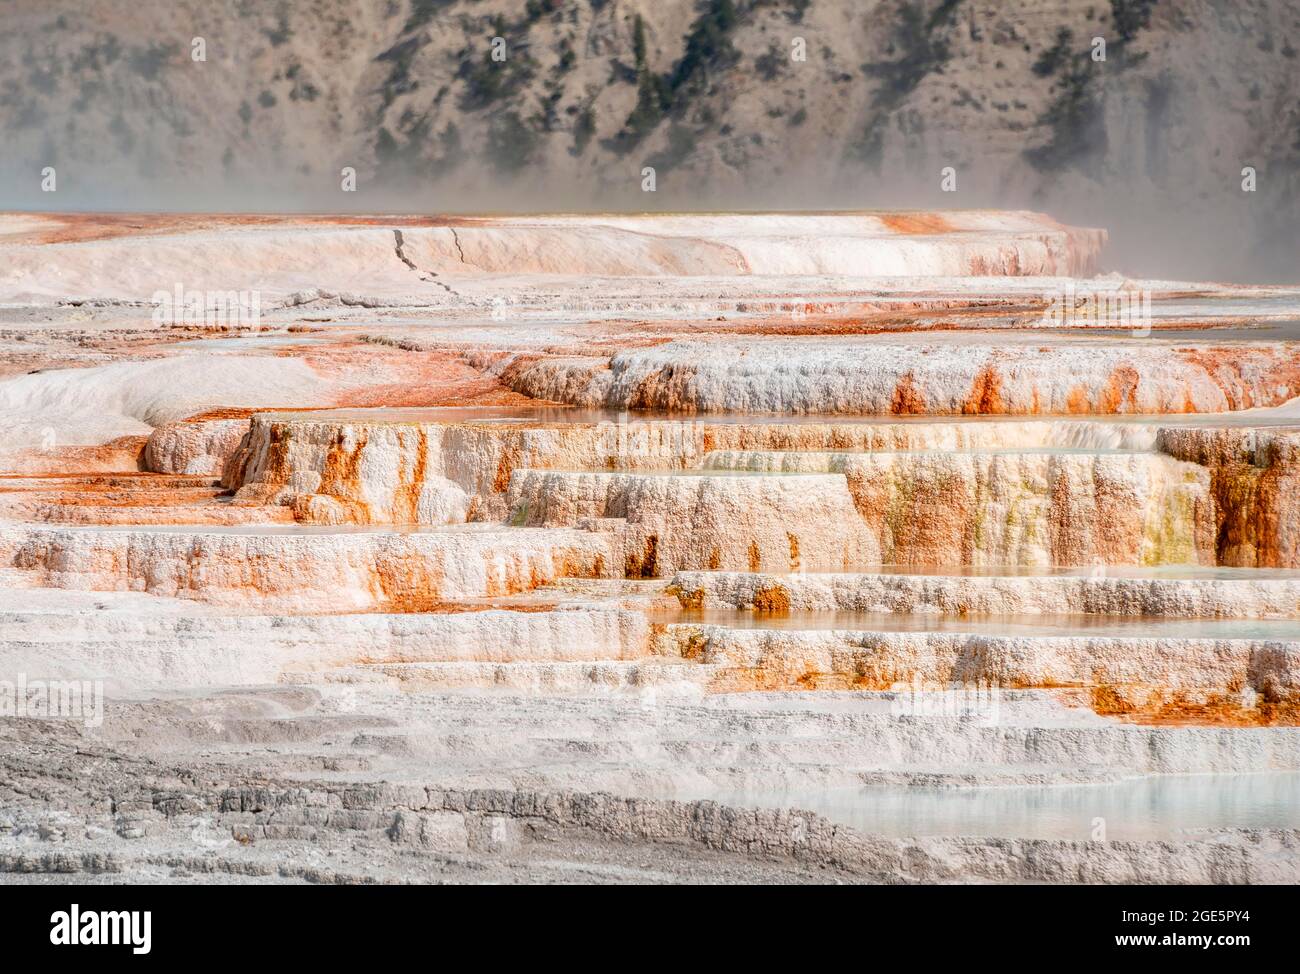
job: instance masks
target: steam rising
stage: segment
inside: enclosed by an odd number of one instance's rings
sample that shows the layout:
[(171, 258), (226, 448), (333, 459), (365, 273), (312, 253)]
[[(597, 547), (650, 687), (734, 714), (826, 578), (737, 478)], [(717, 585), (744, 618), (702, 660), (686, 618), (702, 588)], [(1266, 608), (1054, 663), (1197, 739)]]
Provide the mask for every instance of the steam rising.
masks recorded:
[[(449, 0), (215, 5), (147, 0), (94, 22), (74, 3), (21, 0), (8, 5), (1, 121), (9, 144), (0, 168), (0, 208), (23, 210), (447, 213), (460, 212), (1024, 208), (1111, 231), (1106, 269), (1149, 278), (1283, 282), (1296, 279), (1300, 238), (1300, 145), (1294, 137), (1300, 59), (1266, 47), (1300, 11), (1296, 0), (1241, 13), (1242, 23), (1220, 24), (1202, 4), (1180, 20), (1161, 4), (1098, 3), (1097, 18), (1029, 3), (1021, 19), (952, 0), (800, 3), (580, 2), (560, 7)], [(624, 122), (641, 78), (659, 78), (670, 92), (630, 149)], [(514, 52), (502, 90), (481, 91), (486, 39), (502, 29)], [(1097, 33), (1112, 39), (1104, 66), (1087, 61), (1087, 39)], [(808, 62), (788, 65), (784, 47), (794, 35), (807, 39)], [(657, 191), (642, 192), (641, 168), (656, 163)], [(956, 169), (957, 193), (940, 191), (940, 168)], [(343, 166), (357, 169), (357, 193), (339, 189)], [(596, 126), (580, 152), (574, 134), (584, 116)], [(1258, 191), (1241, 191), (1245, 165), (1257, 171)], [(57, 171), (57, 193), (41, 192), (44, 168)], [(207, 61), (192, 61), (191, 42), (204, 36)], [(638, 16), (646, 52), (633, 52)], [(1054, 42), (1065, 52), (1048, 76)]]

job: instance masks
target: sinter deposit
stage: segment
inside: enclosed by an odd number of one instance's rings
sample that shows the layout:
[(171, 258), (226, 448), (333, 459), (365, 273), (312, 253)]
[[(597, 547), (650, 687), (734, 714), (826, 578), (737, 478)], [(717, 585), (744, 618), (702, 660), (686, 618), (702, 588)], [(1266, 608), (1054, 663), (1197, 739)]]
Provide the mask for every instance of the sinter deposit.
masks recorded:
[[(0, 216), (0, 683), (0, 872), (138, 881), (221, 874), (230, 881), (716, 881), (1293, 883), (1300, 879), (1300, 406), (1299, 289), (1131, 280), (1107, 271), (1104, 233), (1021, 211), (937, 214), (719, 214), (421, 218)], [(1141, 293), (1143, 323), (1056, 314), (1060, 296)]]

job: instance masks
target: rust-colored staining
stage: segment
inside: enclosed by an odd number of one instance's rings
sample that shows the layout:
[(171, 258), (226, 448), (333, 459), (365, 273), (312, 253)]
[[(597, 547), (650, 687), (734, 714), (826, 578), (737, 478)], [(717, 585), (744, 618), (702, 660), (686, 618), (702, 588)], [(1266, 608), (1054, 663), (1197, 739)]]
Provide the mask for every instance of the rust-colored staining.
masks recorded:
[(707, 639), (702, 631), (696, 630), (690, 633), (685, 640), (677, 640), (676, 645), (678, 646), (681, 658), (688, 660), (698, 660), (703, 656), (707, 647)]
[(559, 605), (553, 602), (529, 602), (494, 599), (481, 602), (461, 601), (445, 601), (433, 597), (431, 593), (411, 593), (400, 602), (391, 602), (378, 605), (369, 611), (376, 613), (393, 612), (439, 614), (465, 614), (492, 611), (507, 611), (521, 613), (542, 613), (554, 611)]
[(885, 654), (855, 652), (847, 661), (841, 672), (846, 684), (844, 689), (886, 691), (901, 683), (906, 683), (914, 674), (900, 669), (896, 662), (892, 661)]
[[(796, 308), (785, 308), (772, 317), (705, 322), (691, 328), (691, 337), (698, 337), (703, 329), (710, 335), (753, 335), (823, 337), (962, 331), (976, 327), (984, 319), (1000, 319), (1020, 309), (1003, 305), (990, 308), (975, 304), (967, 306), (951, 303), (941, 306), (940, 302), (901, 302), (891, 306), (886, 313), (867, 306), (858, 314), (850, 313), (842, 304), (800, 302)], [(613, 350), (659, 344), (673, 340), (682, 334), (680, 323), (645, 322), (640, 327), (667, 332), (664, 337), (650, 340), (631, 334), (621, 336), (617, 344), (603, 345)], [(790, 319), (793, 310), (802, 311), (802, 317)]]
[(1094, 711), (1102, 715), (1126, 715), (1132, 713), (1136, 708), (1112, 685), (1101, 684), (1093, 687), (1091, 691), (1091, 704)]
[[(360, 481), (360, 463), (367, 440), (367, 432), (362, 427), (350, 441), (346, 431), (338, 431), (331, 442), (325, 461), (317, 493), (339, 499), (350, 498)], [(362, 501), (355, 500), (347, 505), (357, 519), (355, 523), (369, 523), (371, 519), (368, 508)]]
[(714, 693), (735, 693), (787, 689), (790, 682), (780, 675), (775, 677), (763, 667), (737, 667), (723, 670), (717, 673), (708, 685), (708, 691)]
[(1287, 528), (1300, 516), (1300, 465), (1294, 436), (1280, 431), (1258, 441), (1250, 431), (1206, 429), (1167, 434), (1165, 443), (1178, 457), (1208, 468), (1210, 476), (1211, 511), (1205, 514), (1207, 540), (1205, 545), (1220, 565), (1238, 567), (1283, 568), (1300, 567), (1300, 536)]
[(433, 593), (408, 593), (400, 601), (382, 602), (365, 609), (348, 608), (319, 614), (333, 615), (401, 613), (406, 614), (468, 614), (492, 611), (506, 611), (530, 614), (552, 612), (560, 606), (552, 601), (525, 601), (525, 597), (514, 599), (503, 597), (479, 600), (441, 600)]
[(392, 215), (373, 216), (342, 214), (298, 214), (290, 215), (256, 214), (77, 213), (29, 214), (32, 219), (42, 220), (45, 225), (21, 236), (22, 240), (45, 244), (93, 242), (128, 236), (134, 238), (165, 234), (191, 233), (257, 227), (292, 229), (296, 227), (329, 226), (434, 227), (483, 225), (485, 221), (480, 218), (454, 216)]
[(19, 473), (30, 476), (57, 475), (75, 473), (123, 473), (140, 471), (143, 467), (143, 458), (146, 436), (124, 436), (101, 445), (64, 447), (51, 450), (34, 449), (6, 458), (5, 469), (7, 473)]
[(1271, 465), (1260, 476), (1255, 495), (1253, 514), (1255, 564), (1261, 567), (1300, 568), (1300, 538), (1295, 531), (1286, 527), (1300, 522), (1300, 468), (1279, 462)]
[(386, 380), (382, 384), (346, 382), (347, 390), (334, 399), (333, 406), (358, 408), (391, 407), (517, 406), (536, 405), (538, 401), (512, 389), (509, 376), (542, 356), (518, 356), (499, 377), (473, 363), (460, 351), (448, 349), (401, 348), (393, 345), (347, 339), (332, 343), (313, 345), (307, 349), (287, 348), (281, 352), (302, 360), (323, 375), (350, 379), (359, 373), (381, 375)]
[(818, 690), (820, 674), (815, 671), (809, 670), (796, 677), (795, 684), (801, 689), (810, 690)]
[[(1091, 502), (1077, 506), (1071, 517), (1070, 508), (1078, 499), (1067, 494), (1060, 514), (1074, 522), (1071, 526), (1075, 533), (1076, 557), (1080, 557), (1086, 548), (1091, 547), (1089, 558), (1111, 564), (1137, 564), (1142, 560), (1145, 511), (1134, 507), (1130, 498), (1128, 485), (1115, 479), (1103, 468), (1095, 468), (1093, 474)], [(1069, 555), (1063, 549), (1060, 554), (1063, 564)], [(1207, 516), (1205, 542), (1209, 540)], [(1092, 531), (1080, 530), (1085, 526), (1092, 526)]]
[(504, 440), (501, 444), (501, 451), (492, 485), (493, 493), (505, 493), (508, 488), (513, 471), (520, 461), (520, 452), (519, 443), (513, 438)]
[[(1222, 392), (1231, 411), (1261, 406), (1274, 406), (1300, 394), (1300, 356), (1284, 355), (1272, 362), (1260, 362), (1256, 357), (1258, 353), (1253, 347), (1222, 346), (1209, 349), (1185, 348), (1170, 352), (1203, 369), (1207, 376)], [(1263, 376), (1256, 372), (1263, 369)]]
[(437, 586), (422, 586), (414, 578), (398, 579), (386, 574), (381, 576), (379, 596), (376, 600), (377, 611), (388, 613), (424, 613), (435, 612), (442, 603)]
[(714, 571), (719, 570), (721, 565), (721, 551), (719, 547), (713, 546), (710, 551), (708, 561), (708, 569)]
[[(291, 424), (274, 422), (270, 424), (268, 436), (269, 442), (265, 464), (266, 478), (275, 483), (286, 483), (293, 472), (290, 458), (290, 447), (293, 437), (293, 429)], [(251, 458), (246, 454), (237, 460), (231, 476), (231, 486), (237, 486), (245, 480), (245, 470), (241, 468)]]
[(534, 366), (545, 359), (544, 355), (532, 353), (520, 353), (513, 356), (500, 371), (500, 377), (503, 384), (510, 388), (516, 388), (523, 383), (527, 373)]
[(1140, 379), (1136, 370), (1130, 365), (1120, 365), (1113, 370), (1102, 390), (1098, 407), (1098, 412), (1112, 414), (1132, 411), (1137, 401), (1136, 394)]
[[(936, 475), (917, 479), (913, 488), (892, 500), (871, 477), (849, 485), (855, 494), (855, 504), (872, 530), (889, 539), (894, 558), (911, 565), (934, 565), (949, 564), (959, 555), (962, 562), (968, 563), (975, 546), (974, 530), (977, 520), (973, 515), (976, 498), (965, 478), (958, 471), (936, 471)], [(863, 502), (856, 503), (860, 493)]]
[(864, 673), (860, 674), (837, 672), (828, 672), (806, 664), (791, 662), (787, 664), (767, 664), (751, 667), (732, 667), (719, 672), (709, 685), (708, 690), (715, 693), (802, 691), (881, 691), (890, 689), (897, 681), (894, 677)]
[(898, 380), (891, 402), (891, 413), (898, 415), (921, 415), (926, 413), (927, 406), (924, 394), (916, 385), (913, 373), (909, 371)]
[(1175, 725), (1272, 726), (1300, 726), (1300, 706), (1265, 703), (1253, 708), (1245, 708), (1237, 701), (1217, 695), (1204, 701), (1182, 699), (1175, 695), (1153, 711), (1138, 712), (1128, 715), (1128, 719), (1143, 723)]
[[(1243, 463), (1211, 466), (1211, 491), (1214, 501), (1216, 524), (1215, 552), (1219, 564), (1241, 567), (1274, 567), (1277, 563), (1275, 512), (1275, 497), (1264, 495), (1266, 471)], [(1277, 483), (1275, 478), (1269, 478), (1270, 485)]]
[(878, 536), (888, 493), (888, 486), (879, 478), (866, 476), (860, 468), (852, 467), (844, 475), (856, 510), (874, 533)]
[(677, 367), (671, 365), (653, 371), (644, 377), (631, 392), (628, 401), (628, 408), (632, 410), (645, 409), (674, 409), (680, 411), (694, 411), (689, 403), (680, 402), (676, 390)]
[(641, 549), (637, 551), (633, 545), (625, 555), (625, 578), (644, 579), (657, 577), (658, 543), (658, 535), (650, 535), (646, 539)]
[(399, 523), (419, 524), (419, 515), (418, 511), (419, 499), (425, 485), (428, 469), (428, 434), (426, 428), (418, 427), (415, 431), (415, 462), (409, 476), (404, 476), (403, 481), (398, 485), (394, 495), (394, 520)]
[(1092, 409), (1091, 400), (1088, 391), (1084, 386), (1078, 385), (1072, 387), (1067, 396), (1066, 409), (1067, 414), (1079, 415), (1091, 413)]
[(974, 378), (970, 392), (962, 407), (961, 414), (974, 415), (1005, 414), (1008, 410), (1001, 391), (1002, 377), (995, 367), (990, 364), (984, 366)]
[(0, 477), (0, 510), (7, 516), (36, 522), (88, 525), (148, 525), (181, 524), (228, 525), (263, 523), (293, 523), (292, 511), (285, 507), (239, 507), (219, 502), (224, 493), (213, 477), (160, 474), (132, 470), (54, 475), (44, 473)]
[[(248, 419), (257, 414), (266, 412), (269, 410), (241, 407), (218, 407), (185, 418), (184, 423), (197, 423), (217, 420)], [(286, 408), (276, 408), (273, 412), (310, 412), (308, 408)]]
[(1242, 727), (1265, 726), (1300, 726), (1300, 702), (1291, 699), (1277, 700), (1262, 699), (1254, 706), (1245, 706), (1239, 693), (1219, 692), (1195, 694), (1184, 691), (1168, 691), (1150, 687), (1123, 687), (1107, 684), (1100, 684), (1091, 688), (1091, 706), (1098, 714), (1117, 717), (1128, 722), (1155, 725), (1197, 725)]
[(760, 572), (762, 563), (761, 554), (759, 547), (756, 541), (751, 541), (748, 548), (748, 556), (749, 570), (754, 573)]
[(883, 675), (864, 671), (847, 677), (847, 684), (843, 689), (878, 691), (888, 691), (901, 681), (892, 675)]
[(1049, 480), (1048, 486), (1050, 501), (1046, 527), (1050, 553), (1054, 564), (1067, 564), (1087, 557), (1091, 546), (1090, 528), (1094, 525), (1091, 520), (1083, 516), (1075, 509), (1078, 505), (1068, 477), (1056, 475)]
[(790, 532), (786, 532), (789, 549), (790, 559), (790, 572), (797, 572), (801, 570), (801, 558), (799, 540), (797, 536)]
[(566, 551), (559, 556), (554, 573), (554, 578), (606, 578), (605, 557), (598, 552)]
[(696, 589), (688, 591), (678, 589), (675, 593), (682, 608), (694, 611), (703, 610), (706, 593), (704, 589)]
[(32, 242), (44, 244), (85, 243), (106, 240), (124, 236), (138, 237), (156, 234), (206, 228), (224, 222), (219, 218), (204, 218), (188, 215), (140, 214), (65, 213), (39, 216), (47, 225), (32, 232), (30, 238)]
[[(1238, 692), (1213, 692), (1201, 694), (1142, 686), (1125, 686), (1102, 683), (1089, 686), (1043, 680), (1012, 680), (1001, 685), (1008, 690), (1052, 690), (1068, 694), (1063, 700), (1074, 705), (1085, 704), (1098, 714), (1131, 723), (1151, 725), (1248, 727), (1271, 726), (1300, 726), (1300, 701), (1286, 699), (1261, 699), (1255, 706), (1245, 706)], [(910, 671), (857, 656), (847, 668), (834, 667), (830, 672), (794, 659), (786, 662), (767, 660), (754, 667), (731, 667), (721, 672), (708, 687), (713, 692), (774, 691), (780, 690), (887, 691), (912, 678)]]
[(934, 235), (952, 232), (952, 226), (944, 217), (936, 213), (918, 212), (894, 213), (879, 214), (878, 219), (893, 232), (901, 234), (916, 235)]
[(788, 614), (790, 610), (790, 599), (788, 590), (783, 586), (774, 584), (762, 588), (755, 592), (753, 599), (753, 607), (756, 612), (776, 614)]

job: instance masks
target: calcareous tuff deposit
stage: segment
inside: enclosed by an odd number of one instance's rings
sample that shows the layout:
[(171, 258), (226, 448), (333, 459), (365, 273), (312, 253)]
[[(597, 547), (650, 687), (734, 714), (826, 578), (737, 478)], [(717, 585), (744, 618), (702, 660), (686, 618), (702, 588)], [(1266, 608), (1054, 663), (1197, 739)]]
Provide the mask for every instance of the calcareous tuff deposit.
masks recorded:
[[(1300, 879), (1300, 289), (1128, 280), (1108, 268), (1103, 230), (1068, 227), (1036, 212), (967, 211), (943, 214), (716, 214), (421, 218), (111, 218), (0, 214), (0, 818), (0, 872), (130, 881), (247, 880), (1293, 883)], [(1141, 292), (1151, 317), (1137, 326), (1050, 314), (1060, 294)], [(257, 293), (256, 314), (207, 298)]]

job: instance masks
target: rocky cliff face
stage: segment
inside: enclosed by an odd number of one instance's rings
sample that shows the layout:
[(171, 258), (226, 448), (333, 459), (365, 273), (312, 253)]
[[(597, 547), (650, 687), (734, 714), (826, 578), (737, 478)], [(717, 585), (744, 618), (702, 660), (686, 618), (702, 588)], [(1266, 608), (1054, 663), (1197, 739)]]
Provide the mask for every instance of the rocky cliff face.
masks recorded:
[[(1295, 252), (1300, 126), (1300, 5), (1294, 0), (1097, 0), (1031, 0), (1011, 6), (979, 0), (529, 0), (413, 0), (211, 4), (198, 0), (146, 0), (136, 3), (17, 0), (8, 5), (0, 52), (0, 125), (7, 147), (2, 198), (51, 205), (39, 184), (44, 166), (59, 171), (58, 209), (97, 204), (232, 209), (297, 205), (328, 211), (590, 206), (648, 209), (694, 206), (1035, 205), (1117, 231), (1117, 258), (1141, 272), (1262, 279), (1283, 274)], [(357, 193), (341, 193), (340, 170), (356, 168)], [(940, 193), (940, 169), (955, 168), (956, 193)], [(1242, 168), (1256, 170), (1257, 193), (1241, 193)], [(642, 167), (657, 169), (656, 194), (643, 193)], [(1106, 41), (1106, 60), (1093, 60), (1094, 37)]]

